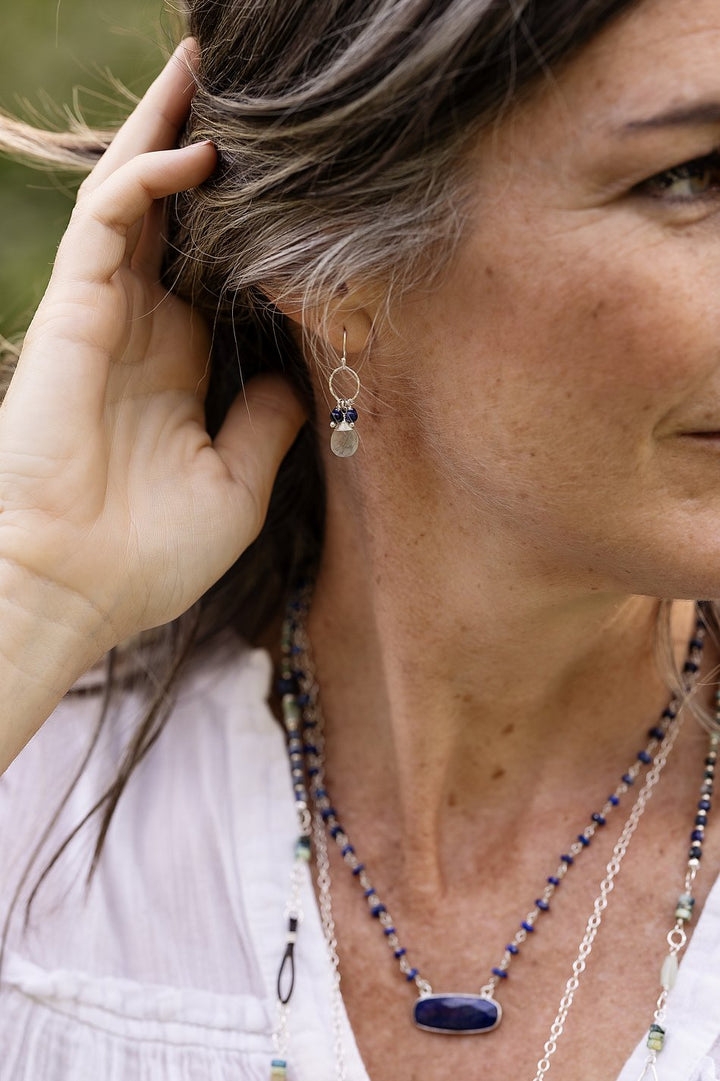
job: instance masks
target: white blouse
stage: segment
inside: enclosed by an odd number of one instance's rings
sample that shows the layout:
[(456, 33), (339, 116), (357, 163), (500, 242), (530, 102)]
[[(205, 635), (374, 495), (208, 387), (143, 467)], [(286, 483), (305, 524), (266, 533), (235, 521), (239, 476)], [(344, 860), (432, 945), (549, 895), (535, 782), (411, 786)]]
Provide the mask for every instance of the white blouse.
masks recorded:
[[(24, 932), (25, 898), (58, 846), (83, 817), (109, 781), (142, 708), (138, 698), (127, 694), (119, 719), (104, 731), (70, 800), (54, 824), (48, 825), (90, 742), (100, 707), (99, 697), (69, 695), (0, 780), (0, 832), (5, 870), (0, 887), (0, 917), (4, 919), (32, 852), (41, 844), (11, 921), (0, 989), (0, 1081), (267, 1081), (271, 1059), (276, 977), (284, 942), (284, 916), (297, 826), (282, 732), (266, 703), (273, 671), (267, 652), (247, 649), (230, 630), (188, 666), (172, 716), (157, 743), (134, 772), (116, 810), (96, 876), (86, 897), (85, 879), (95, 835), (93, 824), (80, 831), (41, 885)], [(658, 1065), (662, 1081), (720, 1081), (720, 882), (716, 884), (695, 929), (671, 1002), (668, 1040)], [(304, 884), (304, 920), (297, 947), (298, 978), (292, 1001), (289, 1081), (334, 1081), (331, 970), (308, 870)], [(347, 1081), (369, 1081), (347, 1020), (343, 1014)], [(646, 1052), (643, 1038), (617, 1081), (637, 1081)]]

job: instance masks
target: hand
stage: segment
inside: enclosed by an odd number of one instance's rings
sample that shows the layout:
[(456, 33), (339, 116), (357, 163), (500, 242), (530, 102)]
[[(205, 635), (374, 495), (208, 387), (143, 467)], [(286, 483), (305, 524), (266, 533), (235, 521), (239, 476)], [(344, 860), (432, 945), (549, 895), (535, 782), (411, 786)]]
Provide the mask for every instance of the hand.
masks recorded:
[(28, 331), (18, 367), (0, 412), (0, 560), (66, 592), (92, 608), (106, 631), (108, 648), (128, 635), (168, 621), (182, 613), (226, 571), (258, 533), (264, 519), (275, 473), (305, 418), (292, 390), (278, 377), (258, 377), (232, 405), (221, 431), (212, 441), (205, 430), (203, 406), (210, 352), (209, 331), (199, 316), (158, 282), (162, 257), (162, 198), (200, 184), (211, 175), (217, 159), (212, 143), (172, 150), (195, 89), (188, 65), (194, 62), (196, 44), (188, 38), (176, 52), (80, 189), (77, 205), (59, 248), (49, 286)]

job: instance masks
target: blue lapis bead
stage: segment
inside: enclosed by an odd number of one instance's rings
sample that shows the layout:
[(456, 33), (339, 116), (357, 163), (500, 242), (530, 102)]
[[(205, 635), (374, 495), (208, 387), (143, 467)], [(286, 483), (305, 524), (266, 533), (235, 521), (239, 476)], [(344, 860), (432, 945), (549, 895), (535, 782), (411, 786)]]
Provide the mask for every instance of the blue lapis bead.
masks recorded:
[(604, 826), (606, 823), (606, 819), (600, 812), (596, 812), (591, 815), (592, 820), (600, 826)]
[(294, 679), (299, 680), (303, 679), (305, 675), (304, 671), (300, 669), (293, 669), (291, 674)]
[(303, 693), (297, 696), (297, 702), (299, 706), (303, 707), (308, 705), (310, 700), (308, 693)]
[(555, 886), (559, 886), (560, 882), (559, 878), (555, 876), (548, 876), (547, 882)]
[(367, 898), (375, 894), (375, 890), (371, 887), (364, 891), (364, 896)]
[(699, 668), (699, 664), (693, 661), (686, 661), (683, 667), (683, 671), (689, 673), (694, 673), (698, 672)]
[(618, 806), (620, 802), (619, 796), (613, 794), (608, 797), (608, 801), (614, 806)]
[(371, 908), (371, 915), (376, 918), (377, 918), (383, 913), (387, 911), (386, 907), (383, 903), (379, 903)]
[(665, 734), (662, 728), (657, 727), (653, 727), (649, 729), (648, 734), (649, 738), (661, 741), (665, 738)]
[(577, 839), (584, 847), (588, 847), (590, 844), (590, 839), (583, 834), (577, 835)]
[(399, 959), (407, 953), (406, 948), (402, 947), (399, 947), (394, 950), (394, 956)]
[(308, 770), (308, 776), (312, 778), (313, 777), (317, 776), (320, 771), (319, 768), (315, 767), (310, 767)]
[(326, 789), (323, 787), (319, 787), (315, 789), (315, 797), (318, 799), (322, 799), (326, 798), (328, 794)]
[(702, 639), (696, 638), (691, 639), (689, 644), (690, 648), (695, 649), (704, 649), (704, 643)]
[(702, 856), (702, 850), (701, 846), (697, 845), (692, 845), (689, 851), (689, 859), (695, 859), (700, 860)]
[(634, 778), (629, 773), (625, 773), (621, 778), (623, 782), (627, 785), (634, 785)]
[(406, 979), (408, 982), (412, 982), (418, 974), (418, 968), (411, 968), (409, 972), (406, 975)]
[(706, 811), (710, 810), (711, 806), (711, 801), (704, 799), (699, 801), (698, 805), (698, 809)]
[(295, 684), (293, 680), (286, 677), (284, 677), (277, 680), (277, 690), (279, 695), (283, 696), (287, 694), (293, 694), (295, 688)]
[(343, 419), (343, 411), (338, 407), (334, 407), (331, 412), (331, 419), (337, 423), (340, 423)]
[(652, 757), (647, 751), (641, 750), (637, 755), (638, 760), (645, 764), (650, 764), (652, 761)]
[(341, 854), (344, 856), (355, 853), (355, 848), (350, 844), (346, 844), (341, 850)]
[(508, 973), (502, 969), (498, 967), (493, 967), (491, 971), (496, 976), (501, 979), (508, 979)]
[(704, 831), (698, 830), (694, 830), (691, 834), (691, 840), (701, 842), (704, 840)]
[(510, 954), (514, 956), (519, 953), (519, 948), (511, 943), (506, 945), (506, 949)]
[(562, 854), (560, 858), (562, 862), (563, 862), (569, 866), (573, 865), (574, 861), (573, 857), (568, 854)]
[(523, 920), (521, 923), (521, 927), (528, 933), (534, 933), (535, 929), (533, 925), (527, 921)]
[(419, 997), (415, 1004), (413, 1014), (415, 1023), (419, 1028), (434, 1032), (455, 1033), (476, 1033), (489, 1032), (499, 1024), (502, 1016), (501, 1006), (492, 999), (479, 995), (443, 994), (432, 994)]
[(304, 743), (304, 751), (308, 754), (312, 754), (317, 755), (318, 753), (317, 746), (311, 743)]
[(666, 707), (663, 711), (661, 715), (662, 717), (668, 719), (673, 720), (677, 717), (677, 712), (670, 707)]
[(331, 827), (329, 831), (331, 837), (334, 839), (340, 834), (345, 832), (340, 825), (336, 824)]
[(290, 653), (294, 655), (298, 655), (303, 652), (303, 648), (298, 645), (292, 645), (290, 649)]
[(396, 933), (396, 929), (394, 926), (390, 926), (383, 929), (383, 931), (384, 935), (389, 936)]
[(545, 899), (540, 898), (535, 900), (535, 904), (538, 909), (544, 912), (549, 910), (549, 904)]
[(365, 870), (365, 866), (363, 863), (359, 863), (357, 866), (352, 869), (352, 874), (355, 876), (360, 876), (361, 872)]
[(329, 807), (321, 810), (321, 816), (325, 822), (330, 818), (336, 816), (336, 809), (333, 807)]
[(353, 407), (351, 407), (346, 411), (345, 418), (348, 422), (353, 423), (358, 420), (358, 415), (357, 410)]

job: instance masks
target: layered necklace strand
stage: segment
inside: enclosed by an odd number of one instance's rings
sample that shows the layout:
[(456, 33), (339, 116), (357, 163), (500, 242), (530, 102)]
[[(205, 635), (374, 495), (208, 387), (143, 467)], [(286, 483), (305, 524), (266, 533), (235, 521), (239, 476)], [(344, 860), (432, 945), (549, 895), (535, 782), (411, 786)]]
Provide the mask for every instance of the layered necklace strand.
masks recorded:
[[(541, 1081), (546, 1076), (572, 1002), (623, 858), (679, 732), (678, 712), (694, 683), (700, 664), (705, 634), (704, 622), (698, 619), (683, 670), (684, 692), (681, 699), (674, 694), (656, 725), (649, 730), (648, 740), (601, 809), (591, 815), (589, 823), (561, 856), (554, 873), (547, 878), (541, 892), (478, 993), (437, 994), (407, 956), (390, 913), (376, 891), (331, 802), (324, 776), (324, 726), (306, 629), (306, 617), (312, 590), (305, 586), (291, 601), (283, 630), (281, 671), (279, 683), (294, 792), (300, 827), (286, 917), (288, 921), (286, 948), (278, 976), (278, 1016), (271, 1079), (279, 1081), (287, 1076), (288, 1008), (294, 984), (294, 949), (302, 913), (300, 909), (300, 884), (304, 868), (315, 849), (320, 914), (333, 972), (332, 1006), (337, 1080), (345, 1079), (339, 964), (331, 900), (329, 864), (325, 830), (338, 846), (344, 861), (365, 896), (370, 915), (376, 919), (406, 981), (415, 984), (418, 993), (413, 1012), (414, 1023), (425, 1031), (467, 1035), (491, 1032), (501, 1023), (502, 1009), (494, 994), (500, 983), (507, 979), (510, 965), (534, 931), (537, 919), (550, 909), (550, 901), (570, 869), (644, 770), (640, 791), (614, 849), (568, 983), (534, 1080)], [(666, 966), (663, 970), (663, 990), (651, 1032), (657, 1044), (668, 991)], [(702, 828), (696, 825), (690, 860), (694, 860), (692, 877), (686, 876), (686, 897), (699, 865)], [(685, 943), (676, 925), (683, 922), (676, 913), (673, 943), (669, 943), (674, 962)], [(654, 1079), (657, 1074), (645, 1072), (643, 1078)], [(648, 1059), (648, 1069), (654, 1070), (654, 1060)]]
[[(647, 1037), (646, 1045), (649, 1052), (638, 1081), (659, 1081), (656, 1068), (657, 1056), (664, 1048), (666, 1032), (664, 1027), (668, 997), (678, 975), (678, 958), (688, 942), (686, 928), (692, 917), (695, 899), (691, 891), (699, 870), (707, 818), (710, 810), (718, 748), (720, 744), (720, 689), (716, 692), (715, 709), (715, 730), (709, 734), (709, 743), (690, 842), (683, 889), (677, 900), (674, 925), (666, 937), (668, 950), (660, 968), (660, 992)], [(682, 718), (668, 736), (647, 777), (619, 839), (615, 846), (591, 914), (568, 980), (533, 1080), (541, 1081), (548, 1073), (571, 1006), (603, 917), (622, 860), (645, 807), (679, 732)]]

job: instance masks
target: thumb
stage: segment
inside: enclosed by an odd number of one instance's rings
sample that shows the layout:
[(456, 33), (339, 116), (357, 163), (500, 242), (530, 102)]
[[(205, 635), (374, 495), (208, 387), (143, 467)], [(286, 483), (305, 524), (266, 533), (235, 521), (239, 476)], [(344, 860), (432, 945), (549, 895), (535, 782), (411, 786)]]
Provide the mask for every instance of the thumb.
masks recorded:
[(296, 392), (285, 379), (279, 376), (263, 374), (252, 379), (234, 401), (213, 443), (215, 451), (223, 461), (236, 487), (246, 523), (255, 537), (263, 524), (276, 475), (281, 463), (308, 417), (307, 411)]

